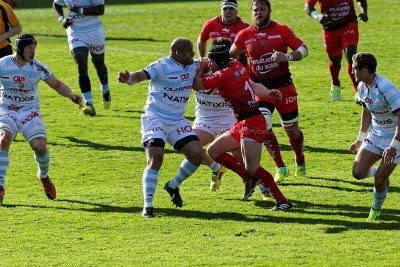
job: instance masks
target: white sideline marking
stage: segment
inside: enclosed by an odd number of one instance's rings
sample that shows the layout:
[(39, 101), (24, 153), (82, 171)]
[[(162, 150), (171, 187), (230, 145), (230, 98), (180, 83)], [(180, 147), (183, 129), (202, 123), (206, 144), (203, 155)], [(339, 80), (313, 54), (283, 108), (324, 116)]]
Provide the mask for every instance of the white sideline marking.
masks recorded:
[(157, 52), (143, 51), (132, 50), (120, 48), (108, 47), (106, 47), (106, 49), (113, 50), (121, 51), (126, 52), (132, 53), (149, 54), (166, 55), (166, 53)]

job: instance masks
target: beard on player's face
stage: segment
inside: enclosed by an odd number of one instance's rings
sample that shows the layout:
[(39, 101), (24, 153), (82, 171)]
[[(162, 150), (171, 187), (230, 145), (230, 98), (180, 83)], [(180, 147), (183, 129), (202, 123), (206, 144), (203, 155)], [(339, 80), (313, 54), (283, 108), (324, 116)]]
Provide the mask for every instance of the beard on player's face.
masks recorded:
[(253, 16), (252, 19), (253, 24), (258, 28), (260, 28), (266, 26), (270, 21), (270, 14), (269, 14), (263, 19), (261, 19)]

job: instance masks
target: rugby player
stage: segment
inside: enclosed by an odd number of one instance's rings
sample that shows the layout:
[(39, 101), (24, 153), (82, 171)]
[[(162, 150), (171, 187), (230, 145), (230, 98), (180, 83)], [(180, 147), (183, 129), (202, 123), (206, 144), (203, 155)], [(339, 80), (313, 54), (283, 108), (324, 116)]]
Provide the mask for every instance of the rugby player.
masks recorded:
[(162, 165), (163, 159), (165, 142), (169, 143), (174, 149), (184, 154), (186, 158), (182, 163), (176, 176), (165, 184), (164, 189), (170, 194), (172, 203), (181, 208), (183, 203), (179, 190), (179, 185), (192, 174), (196, 171), (203, 159), (203, 152), (198, 138), (192, 128), (189, 120), (184, 117), (185, 109), (192, 90), (193, 79), (199, 66), (199, 60), (193, 61), (194, 54), (192, 41), (184, 38), (177, 38), (171, 43), (170, 55), (148, 65), (145, 69), (134, 72), (118, 72), (118, 81), (132, 85), (150, 79), (148, 98), (144, 108), (145, 112), (141, 117), (142, 144), (146, 152), (147, 164), (142, 177), (144, 201), (144, 207), (142, 211), (142, 217), (149, 218), (154, 216), (152, 203), (158, 179), (158, 173)]
[[(351, 144), (349, 151), (353, 153), (357, 153), (353, 166), (352, 173), (354, 178), (358, 179), (362, 179), (370, 177), (375, 177), (373, 196), (374, 203), (371, 208), (367, 221), (372, 221), (380, 219), (382, 205), (387, 197), (389, 184), (389, 177), (394, 170), (396, 166), (400, 164), (400, 148), (399, 144), (400, 136), (400, 94), (398, 88), (385, 77), (376, 73), (377, 62), (375, 57), (369, 53), (364, 52), (353, 55), (352, 62), (353, 73), (357, 82), (359, 82), (357, 90), (363, 107), (361, 118), (361, 124), (357, 140)], [(380, 159), (382, 160), (379, 167), (372, 166)]]
[[(91, 88), (91, 83), (88, 74), (88, 54), (90, 54), (91, 59), (100, 81), (100, 86), (102, 93), (102, 104), (105, 109), (109, 109), (111, 102), (110, 92), (109, 88), (107, 67), (104, 62), (105, 50), (105, 35), (101, 23), (100, 16), (104, 14), (104, 0), (54, 0), (53, 4), (53, 8), (59, 21), (66, 30), (70, 50), (77, 66), (79, 84), (85, 103), (83, 110), (83, 114), (95, 117), (96, 113), (93, 103)], [(68, 12), (67, 17), (63, 16), (63, 6), (67, 6)]]
[[(296, 167), (295, 177), (306, 177), (306, 169), (303, 148), (303, 134), (299, 127), (298, 123), (299, 117), (297, 99), (297, 92), (292, 82), (291, 75), (289, 71), (289, 61), (300, 61), (308, 55), (308, 51), (306, 46), (293, 32), (290, 28), (271, 20), (270, 16), (271, 12), (271, 6), (269, 0), (253, 0), (251, 5), (253, 25), (238, 33), (234, 43), (230, 49), (230, 53), (233, 58), (237, 58), (242, 51), (246, 51), (250, 61), (251, 69), (250, 77), (253, 81), (262, 84), (269, 89), (276, 88), (282, 93), (282, 99), (278, 100), (256, 97), (259, 107), (267, 122), (267, 129), (269, 132), (264, 143), (272, 152), (270, 152), (274, 159), (277, 166), (275, 180), (278, 183), (282, 182), (289, 174), (289, 170), (283, 163), (279, 150), (279, 145), (275, 135), (272, 130), (272, 121), (271, 117), (275, 107), (279, 113), (284, 131), (289, 138), (290, 143), (295, 153)], [(288, 47), (293, 51), (288, 54)]]
[(18, 36), (15, 42), (15, 53), (0, 59), (0, 171), (0, 205), (4, 199), (6, 174), (9, 164), (9, 150), (11, 142), (16, 138), (18, 131), (27, 140), (35, 153), (34, 157), (38, 165), (38, 177), (43, 185), (45, 193), (49, 199), (56, 199), (56, 190), (48, 175), (50, 163), (49, 151), (46, 145), (47, 139), (47, 134), (40, 110), (38, 84), (40, 80), (44, 81), (59, 94), (70, 99), (81, 107), (82, 97), (73, 93), (69, 87), (55, 77), (50, 71), (47, 66), (34, 58), (37, 42), (35, 38), (29, 34), (23, 34)]
[[(357, 48), (359, 36), (357, 18), (354, 7), (354, 4), (353, 0), (306, 0), (305, 5), (305, 10), (307, 14), (317, 20), (323, 26), (322, 30), (325, 50), (329, 58), (329, 68), (332, 80), (331, 85), (331, 98), (334, 100), (341, 100), (341, 84), (339, 78), (339, 74), (341, 66), (342, 55), (343, 51), (348, 62), (347, 71), (351, 79), (355, 93), (354, 99), (356, 103), (359, 103), (357, 88), (357, 82), (352, 71), (352, 56), (357, 52)], [(367, 0), (356, 0), (360, 11), (359, 18), (366, 23), (368, 21), (367, 8)], [(321, 10), (321, 15), (315, 10), (314, 5), (319, 2)]]
[(17, 16), (12, 9), (18, 5), (18, 0), (4, 0), (0, 2), (0, 58), (13, 53), (10, 37), (14, 36), (22, 31), (22, 27)]

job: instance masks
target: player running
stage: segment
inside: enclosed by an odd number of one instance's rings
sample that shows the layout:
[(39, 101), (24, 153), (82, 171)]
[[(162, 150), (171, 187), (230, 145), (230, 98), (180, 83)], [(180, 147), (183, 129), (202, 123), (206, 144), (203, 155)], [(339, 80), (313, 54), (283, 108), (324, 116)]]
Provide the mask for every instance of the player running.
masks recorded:
[(9, 150), (11, 143), (16, 137), (19, 131), (29, 143), (35, 153), (34, 157), (38, 165), (38, 177), (43, 185), (45, 193), (49, 199), (56, 199), (56, 190), (48, 175), (50, 163), (49, 151), (46, 145), (47, 139), (47, 134), (40, 110), (38, 84), (40, 80), (44, 81), (59, 94), (68, 98), (81, 107), (82, 96), (73, 93), (67, 85), (57, 79), (50, 71), (47, 66), (34, 58), (37, 42), (35, 38), (29, 34), (23, 34), (18, 36), (15, 42), (15, 54), (0, 58), (0, 205), (4, 199), (6, 174), (9, 164)]
[[(331, 85), (331, 98), (334, 100), (341, 100), (341, 84), (339, 78), (339, 74), (341, 66), (342, 55), (343, 51), (348, 62), (347, 71), (351, 79), (354, 88), (355, 94), (354, 100), (359, 103), (357, 88), (357, 82), (352, 71), (352, 56), (357, 52), (357, 48), (359, 36), (357, 18), (354, 7), (354, 3), (353, 0), (306, 0), (305, 5), (305, 10), (307, 14), (317, 20), (317, 21), (324, 26), (322, 30), (325, 50), (329, 58), (329, 68), (332, 80)], [(356, 0), (360, 11), (359, 18), (366, 23), (368, 21), (367, 8), (367, 0)], [(319, 2), (322, 14), (320, 14), (315, 10), (314, 5)]]
[(163, 161), (165, 141), (169, 143), (174, 149), (184, 154), (186, 158), (182, 163), (176, 176), (165, 184), (164, 189), (170, 194), (172, 203), (181, 208), (183, 203), (179, 190), (179, 185), (196, 171), (203, 159), (202, 149), (198, 138), (192, 129), (190, 122), (184, 116), (186, 106), (192, 90), (193, 79), (199, 66), (199, 61), (193, 61), (194, 54), (192, 41), (184, 38), (177, 38), (172, 43), (170, 49), (170, 55), (150, 64), (145, 69), (134, 72), (118, 72), (118, 81), (132, 85), (150, 79), (148, 98), (144, 108), (145, 112), (141, 117), (142, 144), (146, 152), (147, 164), (142, 177), (144, 201), (144, 206), (141, 217), (148, 218), (154, 217), (152, 200), (154, 196), (158, 180), (158, 174)]
[[(297, 92), (292, 82), (291, 75), (289, 71), (289, 61), (300, 61), (308, 55), (308, 51), (306, 46), (293, 32), (289, 27), (278, 23), (270, 19), (271, 7), (269, 0), (253, 0), (251, 5), (253, 25), (246, 29), (239, 32), (230, 51), (232, 57), (237, 58), (242, 51), (246, 51), (250, 61), (251, 69), (250, 75), (252, 80), (262, 84), (269, 89), (276, 88), (282, 93), (282, 99), (278, 100), (256, 97), (260, 109), (266, 120), (269, 133), (264, 142), (275, 162), (277, 166), (275, 180), (278, 183), (282, 182), (289, 174), (289, 170), (284, 164), (280, 154), (279, 145), (275, 135), (272, 130), (272, 121), (271, 117), (275, 107), (279, 113), (284, 131), (289, 138), (290, 143), (295, 153), (296, 167), (295, 177), (306, 177), (306, 168), (303, 150), (303, 134), (298, 125), (299, 116), (297, 100)], [(288, 47), (294, 51), (287, 54)]]
[[(233, 128), (223, 134), (219, 137), (208, 147), (207, 152), (215, 161), (239, 174), (245, 183), (245, 191), (243, 197), (244, 200), (251, 194), (258, 181), (271, 191), (277, 202), (276, 206), (271, 210), (275, 211), (291, 209), (293, 206), (291, 202), (285, 198), (277, 186), (271, 174), (260, 166), (261, 152), (262, 144), (266, 136), (267, 132), (265, 119), (258, 108), (258, 105), (255, 99), (255, 94), (264, 97), (275, 99), (281, 97), (279, 90), (269, 90), (260, 84), (253, 84), (245, 67), (236, 60), (231, 61), (228, 47), (223, 45), (218, 45), (213, 47), (209, 50), (208, 57), (212, 60), (213, 70), (217, 70), (212, 75), (202, 78), (202, 76), (208, 66), (208, 60), (202, 61), (201, 67), (197, 73), (193, 85), (194, 90), (201, 90), (218, 88), (220, 94), (224, 99), (230, 103), (233, 111), (237, 120)], [(238, 160), (225, 152), (234, 151), (240, 147), (245, 167), (239, 164)]]
[[(377, 63), (376, 59), (372, 54), (363, 52), (354, 55), (352, 59), (353, 63), (353, 72), (358, 85), (358, 92), (363, 108), (361, 119), (361, 125), (358, 138), (350, 147), (349, 151), (353, 153), (357, 153), (353, 166), (352, 173), (356, 179), (362, 179), (370, 177), (375, 177), (375, 181), (373, 193), (374, 202), (371, 208), (367, 221), (379, 220), (382, 206), (388, 194), (389, 181), (389, 177), (394, 170), (396, 166), (400, 164), (400, 148), (399, 144), (400, 140), (400, 94), (398, 88), (385, 77), (376, 73), (376, 69)], [(378, 167), (373, 166), (379, 159), (383, 159)], [(369, 129), (368, 136), (364, 136)]]
[[(104, 31), (101, 25), (100, 16), (104, 14), (104, 0), (54, 0), (53, 4), (53, 8), (59, 21), (66, 30), (68, 38), (69, 48), (77, 66), (79, 84), (85, 103), (85, 108), (83, 108), (83, 114), (95, 117), (96, 113), (93, 103), (91, 88), (91, 83), (88, 74), (88, 64), (87, 60), (89, 52), (93, 64), (95, 68), (100, 81), (100, 85), (102, 93), (102, 104), (105, 109), (109, 109), (111, 102), (108, 80), (108, 75), (107, 68), (104, 63), (105, 47), (105, 38)], [(67, 6), (68, 12), (67, 18), (63, 16), (63, 6)]]

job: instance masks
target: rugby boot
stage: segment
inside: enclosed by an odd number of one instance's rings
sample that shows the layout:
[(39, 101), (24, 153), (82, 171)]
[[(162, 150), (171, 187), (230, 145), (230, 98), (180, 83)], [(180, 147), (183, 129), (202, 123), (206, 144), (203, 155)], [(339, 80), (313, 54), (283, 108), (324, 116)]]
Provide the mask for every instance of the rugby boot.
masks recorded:
[(41, 178), (40, 181), (41, 181), (43, 185), (44, 191), (47, 197), (52, 200), (56, 198), (56, 189), (54, 185), (51, 181), (48, 175), (46, 178)]
[(108, 93), (102, 93), (102, 104), (104, 108), (105, 109), (109, 109), (111, 105), (111, 100), (110, 91), (106, 92)]
[(375, 221), (380, 220), (381, 210), (377, 211), (372, 208), (371, 209), (369, 214), (369, 218), (368, 216), (367, 221)]
[(220, 187), (221, 183), (221, 179), (223, 175), (226, 171), (226, 168), (223, 165), (219, 171), (213, 172), (212, 173), (212, 179), (210, 185), (210, 189), (211, 191), (215, 191)]
[(86, 104), (85, 109), (84, 107), (82, 111), (84, 115), (95, 116), (96, 114), (96, 112), (94, 106), (91, 104)]
[(296, 162), (296, 168), (295, 177), (298, 178), (307, 178), (306, 172), (306, 168), (305, 161), (303, 164), (299, 165)]
[(289, 176), (289, 169), (285, 166), (283, 167), (277, 167), (276, 170), (274, 180), (277, 184), (283, 182), (286, 177)]
[(293, 208), (293, 204), (288, 200), (286, 202), (282, 201), (277, 201), (277, 204), (269, 211), (287, 211), (292, 209)]
[(155, 217), (155, 216), (153, 212), (153, 207), (144, 207), (141, 213), (141, 216), (144, 218), (150, 218)]
[(331, 96), (332, 100), (337, 100), (337, 101), (341, 99), (341, 90), (340, 86), (331, 85)]
[(179, 192), (179, 188), (178, 187), (176, 188), (175, 189), (169, 186), (169, 182), (167, 182), (164, 187), (165, 190), (170, 194), (171, 198), (171, 203), (172, 201), (175, 206), (176, 204), (176, 207), (182, 207), (183, 205), (183, 201), (181, 197)]
[(251, 177), (248, 181), (244, 183), (244, 193), (242, 197), (243, 202), (244, 201), (248, 199), (252, 194), (254, 192), (254, 188), (257, 186), (258, 182), (259, 181), (254, 178), (255, 177)]

